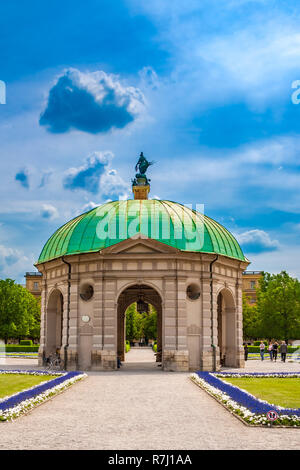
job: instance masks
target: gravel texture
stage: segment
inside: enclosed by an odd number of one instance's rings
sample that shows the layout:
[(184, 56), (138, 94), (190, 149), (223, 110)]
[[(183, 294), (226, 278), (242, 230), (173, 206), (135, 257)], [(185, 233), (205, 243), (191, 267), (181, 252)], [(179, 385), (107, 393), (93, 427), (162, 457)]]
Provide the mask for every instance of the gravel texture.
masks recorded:
[[(110, 372), (88, 372), (88, 377), (54, 398), (13, 422), (0, 423), (1, 434), (0, 449), (84, 449), (137, 450), (166, 449), (170, 450), (215, 449), (300, 449), (300, 429), (267, 429), (247, 427), (189, 379), (189, 373), (178, 373), (164, 372), (152, 361), (153, 357), (151, 349), (133, 349), (127, 354), (128, 361), (119, 370)], [(300, 371), (300, 364), (263, 361), (253, 361), (246, 362), (246, 368), (238, 371)], [(38, 368), (35, 360), (17, 360), (17, 364), (10, 358), (1, 368)]]

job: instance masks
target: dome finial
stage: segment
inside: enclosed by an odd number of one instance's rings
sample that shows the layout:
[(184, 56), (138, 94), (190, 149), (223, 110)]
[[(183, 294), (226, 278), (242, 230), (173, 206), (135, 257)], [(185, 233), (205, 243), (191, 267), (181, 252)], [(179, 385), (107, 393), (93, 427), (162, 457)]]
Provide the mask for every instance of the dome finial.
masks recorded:
[(150, 185), (149, 183), (151, 180), (147, 178), (146, 174), (145, 174), (149, 166), (155, 162), (149, 162), (144, 156), (143, 152), (141, 152), (139, 159), (135, 167), (135, 171), (137, 171), (137, 173), (132, 181), (132, 187), (135, 199), (148, 199), (148, 194), (150, 190)]

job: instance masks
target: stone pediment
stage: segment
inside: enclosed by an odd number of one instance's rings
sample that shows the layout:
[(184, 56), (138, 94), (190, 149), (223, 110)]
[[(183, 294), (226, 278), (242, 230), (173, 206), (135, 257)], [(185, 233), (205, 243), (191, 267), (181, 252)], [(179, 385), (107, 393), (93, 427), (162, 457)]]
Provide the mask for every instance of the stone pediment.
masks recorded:
[(141, 234), (139, 234), (129, 239), (125, 240), (117, 244), (102, 250), (102, 254), (146, 254), (144, 255), (150, 254), (175, 253), (179, 253), (177, 249), (160, 242), (156, 240), (150, 239)]

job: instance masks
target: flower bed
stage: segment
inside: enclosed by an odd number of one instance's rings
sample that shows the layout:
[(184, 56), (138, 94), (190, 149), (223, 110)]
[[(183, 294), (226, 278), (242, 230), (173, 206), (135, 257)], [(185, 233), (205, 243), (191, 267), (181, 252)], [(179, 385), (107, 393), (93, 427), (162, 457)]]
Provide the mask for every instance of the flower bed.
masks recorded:
[(0, 370), (0, 374), (16, 374), (45, 375), (57, 376), (56, 378), (41, 383), (28, 389), (4, 398), (0, 399), (0, 421), (11, 420), (29, 411), (33, 408), (67, 388), (77, 381), (87, 376), (84, 373), (75, 371), (69, 372), (40, 371), (32, 370)]
[(267, 413), (272, 410), (276, 411), (279, 416), (277, 420), (272, 423), (273, 426), (285, 426), (300, 427), (300, 409), (288, 408), (284, 408), (259, 399), (248, 392), (223, 380), (222, 377), (273, 377), (285, 379), (291, 377), (300, 378), (300, 373), (234, 373), (224, 372), (220, 373), (200, 372), (200, 371), (191, 375), (191, 379), (198, 385), (214, 397), (232, 412), (241, 418), (245, 422), (250, 425), (254, 425), (271, 426), (270, 422), (267, 417)]

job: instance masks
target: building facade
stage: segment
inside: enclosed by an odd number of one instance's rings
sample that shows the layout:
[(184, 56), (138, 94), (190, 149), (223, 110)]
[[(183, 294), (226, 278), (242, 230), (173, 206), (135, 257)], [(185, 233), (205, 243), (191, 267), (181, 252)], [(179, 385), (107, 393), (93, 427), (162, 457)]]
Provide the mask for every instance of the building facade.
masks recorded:
[(26, 282), (25, 286), (28, 291), (37, 298), (41, 297), (42, 287), (42, 273), (38, 272), (26, 272), (25, 276)]
[(111, 370), (117, 368), (117, 357), (124, 359), (125, 349), (125, 312), (128, 306), (140, 299), (154, 306), (158, 313), (158, 356), (162, 363), (162, 368), (167, 371), (218, 370), (221, 364), (233, 367), (244, 367), (242, 327), (242, 293), (243, 273), (249, 264), (235, 238), (222, 226), (215, 221), (178, 203), (158, 200), (148, 200), (149, 182), (143, 174), (137, 174), (133, 184), (134, 200), (109, 202), (75, 218), (58, 229), (46, 243), (36, 265), (42, 276), (42, 307), (39, 361), (58, 350), (67, 370)]
[(259, 281), (262, 275), (262, 271), (246, 271), (243, 273), (242, 280), (242, 289), (248, 301), (251, 305), (255, 304), (257, 300), (256, 290), (259, 286)]

